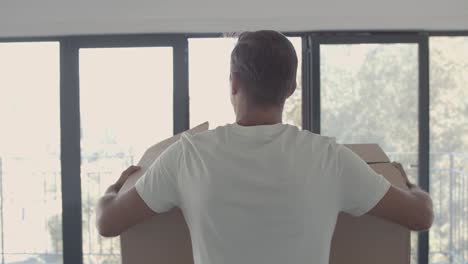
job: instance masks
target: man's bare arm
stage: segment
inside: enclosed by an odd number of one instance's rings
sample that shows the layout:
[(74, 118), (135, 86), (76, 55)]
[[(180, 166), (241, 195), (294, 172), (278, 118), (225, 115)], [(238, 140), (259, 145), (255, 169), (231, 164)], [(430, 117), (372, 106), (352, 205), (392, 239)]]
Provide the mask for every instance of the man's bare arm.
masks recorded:
[(393, 186), (389, 190), (381, 200), (369, 213), (369, 214), (386, 219), (393, 222), (400, 224), (416, 231), (425, 230), (429, 229), (432, 225), (433, 219), (433, 215), (432, 200), (429, 194), (410, 182), (407, 176), (399, 163), (393, 163), (400, 170), (406, 181), (409, 190), (403, 189)]
[(140, 167), (132, 166), (125, 170), (122, 174), (118, 181), (109, 187), (103, 197), (99, 199), (97, 207), (97, 227), (99, 232), (102, 236), (109, 237), (117, 236), (132, 226), (152, 216), (157, 214), (149, 208), (139, 195), (134, 187), (123, 194), (117, 195), (120, 189), (131, 174), (139, 169)]

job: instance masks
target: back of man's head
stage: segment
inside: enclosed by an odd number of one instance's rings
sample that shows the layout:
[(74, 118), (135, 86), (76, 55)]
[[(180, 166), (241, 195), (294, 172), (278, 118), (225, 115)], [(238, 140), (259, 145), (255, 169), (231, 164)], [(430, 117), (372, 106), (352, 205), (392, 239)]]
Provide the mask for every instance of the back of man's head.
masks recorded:
[(231, 54), (231, 72), (236, 74), (249, 103), (262, 107), (282, 106), (287, 97), (295, 85), (297, 68), (298, 62), (295, 50), (291, 42), (282, 34), (276, 31), (266, 30), (251, 32), (244, 32), (239, 35), (238, 41), (234, 49)]

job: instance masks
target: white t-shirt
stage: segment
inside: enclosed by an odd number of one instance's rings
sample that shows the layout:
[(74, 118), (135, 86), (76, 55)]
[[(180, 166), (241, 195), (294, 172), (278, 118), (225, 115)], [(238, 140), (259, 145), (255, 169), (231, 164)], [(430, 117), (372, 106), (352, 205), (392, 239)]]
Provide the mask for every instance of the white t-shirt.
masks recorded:
[(344, 211), (356, 216), (364, 214), (374, 207), (390, 187), (390, 183), (372, 170), (369, 166), (350, 150), (335, 142), (333, 138), (322, 136), (284, 124), (253, 126), (247, 127), (234, 123), (194, 135), (185, 133), (158, 158), (147, 172), (136, 184), (136, 190), (148, 206), (156, 212), (163, 213), (174, 207), (181, 208), (190, 230), (195, 264), (328, 264), (331, 240), (339, 211)]

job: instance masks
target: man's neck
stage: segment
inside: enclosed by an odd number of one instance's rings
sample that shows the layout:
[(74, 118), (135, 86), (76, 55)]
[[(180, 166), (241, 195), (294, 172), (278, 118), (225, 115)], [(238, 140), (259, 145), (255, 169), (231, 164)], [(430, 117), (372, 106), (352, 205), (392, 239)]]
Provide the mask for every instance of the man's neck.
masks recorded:
[(238, 111), (236, 118), (236, 123), (243, 126), (267, 125), (277, 124), (278, 123), (282, 123), (282, 109), (268, 109), (262, 110), (257, 109), (253, 110), (246, 109), (243, 111)]

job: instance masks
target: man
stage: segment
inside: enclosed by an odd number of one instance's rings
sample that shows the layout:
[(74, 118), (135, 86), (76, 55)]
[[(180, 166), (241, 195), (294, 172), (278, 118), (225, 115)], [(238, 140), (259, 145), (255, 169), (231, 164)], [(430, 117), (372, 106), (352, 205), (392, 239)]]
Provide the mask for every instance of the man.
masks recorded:
[(431, 227), (433, 216), (430, 196), (407, 180), (408, 191), (391, 185), (386, 179), (376, 173), (354, 153), (331, 138), (318, 135), (282, 123), (282, 111), (285, 100), (294, 92), (296, 85), (297, 58), (293, 46), (285, 36), (275, 31), (242, 32), (231, 56), (231, 99), (236, 115), (236, 122), (194, 135), (185, 133), (156, 160), (146, 174), (139, 179), (134, 188), (117, 198), (117, 193), (129, 175), (140, 168), (133, 166), (123, 172), (119, 180), (111, 186), (99, 202), (97, 224), (100, 233), (105, 236), (117, 236), (128, 228), (148, 218), (176, 207), (182, 209), (191, 234), (195, 264), (279, 264), (328, 263), (330, 244), (338, 213), (342, 211), (358, 216), (366, 213), (387, 219), (415, 230), (423, 230)]

